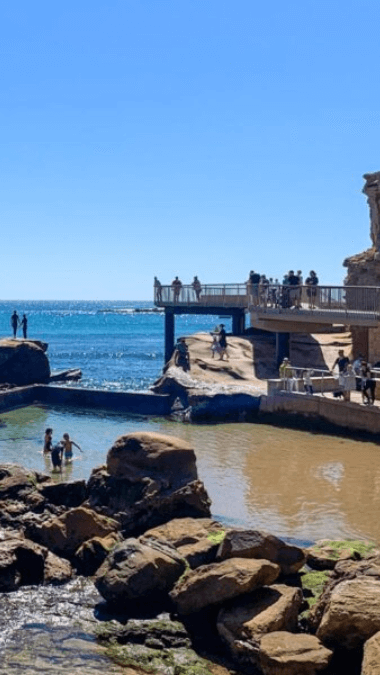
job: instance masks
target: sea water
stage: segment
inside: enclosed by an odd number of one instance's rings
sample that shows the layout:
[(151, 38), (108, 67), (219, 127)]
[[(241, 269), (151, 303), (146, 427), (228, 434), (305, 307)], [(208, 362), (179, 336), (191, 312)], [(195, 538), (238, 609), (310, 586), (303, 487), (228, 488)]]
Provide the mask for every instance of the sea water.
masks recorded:
[[(82, 379), (78, 386), (118, 391), (147, 389), (161, 373), (164, 362), (164, 312), (156, 312), (152, 302), (132, 301), (4, 301), (0, 303), (0, 338), (12, 336), (10, 321), (11, 315), (15, 309), (20, 317), (25, 313), (28, 319), (28, 337), (48, 342), (48, 357), (53, 371), (77, 368), (82, 369)], [(182, 315), (175, 318), (176, 337), (187, 335), (201, 331), (209, 332), (222, 320), (228, 330), (232, 320), (227, 317), (220, 319), (215, 316)], [(17, 336), (21, 336), (20, 328)]]
[[(199, 475), (204, 482), (213, 502), (213, 515), (223, 521), (268, 530), (279, 536), (308, 540), (323, 538), (370, 537), (380, 542), (380, 525), (377, 517), (380, 499), (380, 457), (378, 445), (374, 443), (259, 424), (228, 424), (206, 425), (180, 424), (167, 419), (117, 414), (99, 411), (32, 406), (0, 415), (0, 462), (16, 461), (39, 471), (51, 471), (50, 463), (41, 453), (45, 427), (53, 427), (55, 442), (67, 431), (82, 447), (85, 452), (76, 451), (74, 462), (54, 478), (88, 478), (93, 467), (105, 462), (108, 450), (118, 436), (132, 431), (147, 430), (178, 436), (188, 441), (196, 451)], [(163, 364), (164, 342), (164, 316), (152, 311), (152, 303), (120, 301), (104, 302), (0, 302), (0, 336), (10, 336), (10, 317), (15, 308), (21, 316), (25, 311), (29, 320), (29, 337), (49, 342), (49, 359), (53, 370), (80, 367), (83, 373), (82, 386), (116, 390), (145, 389), (160, 375)], [(230, 329), (229, 320), (211, 316), (176, 316), (176, 335), (187, 335), (200, 331), (210, 331), (221, 320)]]

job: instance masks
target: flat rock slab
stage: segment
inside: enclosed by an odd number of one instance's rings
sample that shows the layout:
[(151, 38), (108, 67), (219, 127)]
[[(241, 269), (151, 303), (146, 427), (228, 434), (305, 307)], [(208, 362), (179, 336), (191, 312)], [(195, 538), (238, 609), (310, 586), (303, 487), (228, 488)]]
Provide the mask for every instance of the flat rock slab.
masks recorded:
[(264, 560), (254, 560), (235, 558), (221, 562), (202, 566), (186, 574), (176, 585), (170, 595), (180, 614), (187, 614), (198, 611), (210, 605), (218, 604), (254, 590), (259, 587), (273, 583), (277, 578), (280, 572), (279, 566)]
[(216, 555), (220, 542), (225, 535), (225, 528), (219, 523), (210, 518), (176, 518), (164, 524), (149, 530), (141, 537), (142, 542), (153, 538), (171, 543), (188, 563), (192, 569), (215, 561)]
[(269, 633), (261, 639), (260, 650), (260, 664), (264, 675), (313, 675), (319, 670), (326, 668), (332, 656), (332, 651), (325, 648), (322, 644), (315, 636), (304, 634), (299, 634), (283, 631)]
[(277, 564), (281, 567), (282, 573), (286, 575), (297, 573), (305, 563), (305, 555), (302, 549), (295, 546), (289, 545), (275, 536), (263, 531), (244, 529), (234, 529), (227, 532), (225, 537), (220, 545), (217, 555), (217, 560), (223, 560), (236, 557), (239, 558), (248, 558), (265, 559)]
[(235, 600), (227, 607), (220, 610), (217, 621), (217, 629), (222, 639), (228, 646), (233, 656), (258, 665), (260, 640), (267, 633), (275, 631), (294, 631), (297, 626), (298, 613), (303, 601), (302, 589), (290, 587), (282, 584), (277, 584), (267, 587), (267, 586)]
[(95, 585), (106, 601), (119, 606), (136, 600), (149, 603), (153, 596), (168, 593), (185, 569), (185, 562), (173, 547), (158, 541), (145, 544), (136, 539), (130, 538), (116, 546), (106, 559), (97, 572), (95, 579)]

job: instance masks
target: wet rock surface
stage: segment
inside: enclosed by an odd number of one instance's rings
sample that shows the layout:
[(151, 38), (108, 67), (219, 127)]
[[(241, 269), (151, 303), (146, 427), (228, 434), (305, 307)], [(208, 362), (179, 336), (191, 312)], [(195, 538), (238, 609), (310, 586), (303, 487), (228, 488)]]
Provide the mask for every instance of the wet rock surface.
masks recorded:
[(46, 673), (66, 673), (70, 675), (97, 675), (106, 672), (112, 675), (120, 673), (121, 669), (112, 663), (96, 642), (96, 628), (99, 622), (96, 618), (97, 607), (101, 598), (90, 581), (79, 578), (62, 587), (30, 587), (8, 594), (0, 593), (0, 675), (40, 675)]

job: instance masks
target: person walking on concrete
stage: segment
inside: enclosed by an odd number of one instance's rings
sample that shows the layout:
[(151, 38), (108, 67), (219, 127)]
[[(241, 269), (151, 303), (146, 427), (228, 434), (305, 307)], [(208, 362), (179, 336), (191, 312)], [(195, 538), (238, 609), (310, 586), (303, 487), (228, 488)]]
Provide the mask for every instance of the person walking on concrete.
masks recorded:
[(20, 320), (16, 310), (15, 309), (11, 317), (11, 324), (13, 332), (13, 337), (16, 338), (17, 336), (17, 330), (20, 324)]
[(27, 330), (28, 320), (25, 314), (23, 314), (23, 317), (21, 321), (21, 325), (23, 333), (23, 338), (26, 339), (27, 339)]

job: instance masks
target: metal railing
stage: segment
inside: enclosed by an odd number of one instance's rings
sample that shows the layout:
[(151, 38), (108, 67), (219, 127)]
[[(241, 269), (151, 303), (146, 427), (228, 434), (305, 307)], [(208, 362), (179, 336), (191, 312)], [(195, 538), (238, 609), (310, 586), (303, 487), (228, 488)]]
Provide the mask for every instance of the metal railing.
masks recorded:
[(378, 319), (380, 315), (380, 287), (346, 286), (293, 286), (276, 284), (264, 285), (253, 285), (249, 283), (238, 283), (234, 284), (202, 284), (197, 290), (191, 285), (166, 285), (154, 288), (154, 301), (157, 306), (183, 305), (216, 306), (221, 308), (234, 306), (262, 312), (281, 313), (293, 312), (295, 310), (306, 310), (314, 313), (325, 312), (332, 312), (345, 314), (349, 318), (373, 318)]
[(235, 284), (202, 284), (200, 289), (195, 290), (192, 285), (183, 285), (175, 287), (167, 285), (154, 288), (154, 301), (157, 306), (178, 305), (192, 305), (226, 307), (236, 306), (238, 307), (247, 308), (249, 303), (249, 298), (247, 294), (247, 284), (243, 283)]

